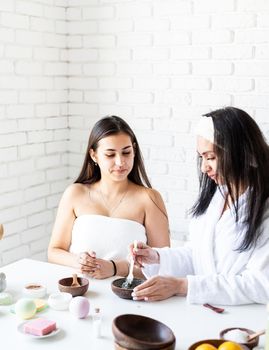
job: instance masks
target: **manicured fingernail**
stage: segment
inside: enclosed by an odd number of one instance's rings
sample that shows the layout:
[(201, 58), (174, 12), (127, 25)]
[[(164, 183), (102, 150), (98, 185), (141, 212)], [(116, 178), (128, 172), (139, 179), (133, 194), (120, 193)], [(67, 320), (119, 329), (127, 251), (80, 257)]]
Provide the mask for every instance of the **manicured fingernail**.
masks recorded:
[(133, 297), (133, 300), (138, 300), (138, 298), (137, 297)]
[(134, 297), (136, 297), (136, 293), (134, 292), (132, 292), (131, 296)]
[(144, 297), (144, 301), (148, 301), (148, 297)]

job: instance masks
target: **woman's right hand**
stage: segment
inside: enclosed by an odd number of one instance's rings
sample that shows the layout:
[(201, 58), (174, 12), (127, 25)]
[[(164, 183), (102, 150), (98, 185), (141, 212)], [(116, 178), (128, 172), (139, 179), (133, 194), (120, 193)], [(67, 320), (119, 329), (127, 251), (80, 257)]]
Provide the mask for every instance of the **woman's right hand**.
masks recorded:
[(133, 257), (136, 265), (140, 266), (138, 267), (143, 267), (145, 263), (146, 264), (152, 264), (159, 263), (159, 256), (158, 252), (142, 242), (137, 242), (136, 247), (132, 243), (130, 246), (130, 250), (131, 254)]
[(88, 274), (94, 273), (98, 267), (96, 263), (96, 253), (94, 252), (80, 252), (78, 256), (79, 269), (81, 273)]

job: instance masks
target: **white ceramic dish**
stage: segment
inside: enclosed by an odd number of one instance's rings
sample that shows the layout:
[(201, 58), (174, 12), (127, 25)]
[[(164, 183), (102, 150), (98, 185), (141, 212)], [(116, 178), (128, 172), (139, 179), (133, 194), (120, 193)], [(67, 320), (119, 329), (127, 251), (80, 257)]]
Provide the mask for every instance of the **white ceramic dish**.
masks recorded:
[(24, 332), (24, 324), (29, 321), (25, 321), (27, 322), (20, 323), (17, 328), (18, 331), (22, 334), (30, 338), (37, 339), (41, 339), (50, 337), (54, 336), (60, 332), (60, 328), (55, 328), (57, 329), (45, 335), (40, 335), (42, 336), (36, 335), (35, 335), (28, 333)]
[(46, 287), (43, 286), (39, 284), (35, 283), (29, 283), (31, 284), (27, 284), (23, 289), (23, 294), (28, 297), (33, 298), (41, 298), (45, 297), (47, 292)]
[(70, 293), (62, 292), (51, 293), (48, 299), (48, 303), (50, 307), (56, 310), (64, 310), (68, 309), (70, 301), (71, 301), (72, 297), (72, 296)]

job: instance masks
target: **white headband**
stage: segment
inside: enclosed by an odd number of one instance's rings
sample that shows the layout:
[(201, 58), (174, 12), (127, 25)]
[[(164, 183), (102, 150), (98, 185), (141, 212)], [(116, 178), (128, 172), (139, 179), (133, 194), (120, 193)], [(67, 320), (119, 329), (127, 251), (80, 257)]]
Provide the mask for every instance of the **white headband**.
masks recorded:
[(201, 117), (195, 128), (195, 133), (198, 137), (198, 135), (206, 139), (212, 143), (214, 143), (214, 126), (213, 121), (211, 117)]

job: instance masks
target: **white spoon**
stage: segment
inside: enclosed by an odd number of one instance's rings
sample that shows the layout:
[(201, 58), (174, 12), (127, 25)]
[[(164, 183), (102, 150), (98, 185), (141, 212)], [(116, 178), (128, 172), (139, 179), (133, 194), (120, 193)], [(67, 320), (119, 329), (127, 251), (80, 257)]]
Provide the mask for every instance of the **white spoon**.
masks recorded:
[[(131, 258), (129, 269), (129, 272), (125, 282), (124, 282), (122, 286), (125, 288), (126, 288), (130, 287), (133, 281), (134, 276), (133, 276), (134, 260), (135, 259)], [(135, 239), (134, 244), (134, 249), (138, 248), (137, 247), (137, 242)]]
[(133, 276), (134, 260), (133, 258), (130, 263), (129, 269), (129, 273), (126, 279), (127, 284), (130, 285), (131, 285), (134, 277)]

